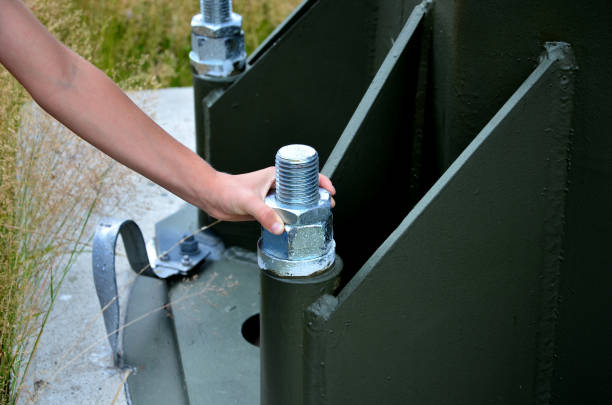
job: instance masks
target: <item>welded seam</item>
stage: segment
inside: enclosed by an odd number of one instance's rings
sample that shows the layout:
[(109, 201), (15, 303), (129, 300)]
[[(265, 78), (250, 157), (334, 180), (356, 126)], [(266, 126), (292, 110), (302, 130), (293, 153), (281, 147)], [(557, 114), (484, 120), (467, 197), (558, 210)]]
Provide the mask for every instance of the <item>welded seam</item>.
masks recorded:
[(410, 174), (408, 180), (408, 201), (412, 207), (424, 193), (423, 177), (424, 141), (426, 128), (428, 88), (430, 85), (430, 65), (432, 33), (431, 21), (424, 16), (422, 31), (420, 47), (418, 71), (415, 100), (414, 115), (412, 127), (412, 132), (413, 136), (410, 154)]
[(426, 0), (414, 8), (410, 16), (404, 25), (394, 44), (376, 73), (364, 95), (361, 99), (353, 114), (340, 137), (329, 156), (321, 172), (329, 177), (333, 177), (338, 168), (350, 154), (349, 151), (353, 145), (364, 122), (368, 117), (372, 109), (391, 73), (399, 61), (400, 57), (412, 39), (416, 31), (421, 25), (423, 17), (431, 8), (432, 4), (432, 0)]
[(568, 177), (569, 153), (573, 106), (573, 86), (575, 66), (572, 51), (567, 43), (547, 43), (544, 57), (550, 59), (558, 59), (554, 65), (554, 79), (557, 90), (551, 103), (554, 110), (551, 124), (546, 130), (545, 136), (551, 137), (551, 146), (547, 160), (550, 164), (548, 186), (543, 192), (548, 209), (544, 219), (544, 242), (543, 249), (545, 254), (542, 272), (540, 276), (540, 315), (537, 339), (537, 365), (534, 388), (535, 403), (539, 405), (550, 404), (552, 397), (552, 381), (554, 370), (556, 332), (559, 314), (560, 271), (563, 259), (563, 247), (565, 232), (565, 217)]
[(304, 331), (304, 367), (303, 374), (304, 378), (303, 382), (304, 392), (304, 405), (325, 405), (329, 404), (327, 384), (329, 377), (327, 371), (327, 349), (330, 344), (328, 339), (330, 332), (327, 322), (335, 310), (338, 302), (337, 298), (331, 295), (327, 294), (322, 296), (306, 309), (305, 314), (305, 318), (307, 325)]

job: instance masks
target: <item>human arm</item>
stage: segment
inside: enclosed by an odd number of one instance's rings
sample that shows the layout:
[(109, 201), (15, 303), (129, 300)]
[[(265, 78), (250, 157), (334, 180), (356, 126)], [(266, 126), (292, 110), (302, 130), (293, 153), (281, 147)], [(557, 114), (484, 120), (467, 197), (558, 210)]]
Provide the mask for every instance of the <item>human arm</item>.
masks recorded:
[[(241, 175), (231, 175), (218, 172), (197, 155), (170, 136), (135, 105), (104, 73), (76, 54), (53, 37), (19, 0), (1, 0), (0, 5), (0, 61), (17, 79), (43, 108), (78, 135), (110, 156), (155, 182), (187, 201), (205, 210), (213, 217), (231, 221), (256, 219), (269, 230), (275, 233), (282, 232), (282, 222), (273, 210), (264, 204), (263, 199), (274, 182), (274, 168), (269, 168)], [(328, 179), (322, 176), (321, 185), (333, 192), (333, 187)]]

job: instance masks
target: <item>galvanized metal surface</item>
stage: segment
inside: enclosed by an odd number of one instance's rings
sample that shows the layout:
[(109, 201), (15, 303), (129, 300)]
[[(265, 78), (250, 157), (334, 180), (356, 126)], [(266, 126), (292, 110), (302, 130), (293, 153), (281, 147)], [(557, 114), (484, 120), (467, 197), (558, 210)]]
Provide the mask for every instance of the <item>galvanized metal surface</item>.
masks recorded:
[(150, 266), (142, 233), (136, 224), (130, 220), (118, 220), (109, 218), (99, 224), (94, 237), (92, 251), (92, 263), (94, 284), (103, 314), (105, 325), (115, 364), (119, 367), (123, 367), (121, 348), (119, 342), (120, 313), (119, 298), (115, 270), (115, 250), (117, 239), (121, 234), (130, 266), (137, 274), (150, 277), (157, 277)]
[(276, 154), (275, 162), (276, 174), (276, 197), (279, 203), (287, 206), (308, 207), (317, 204), (320, 199), (319, 188), (319, 160), (317, 151), (310, 146), (299, 144), (294, 144), (281, 147)]
[[(225, 248), (223, 241), (210, 231), (198, 232), (199, 224), (193, 218), (194, 207), (187, 205), (176, 213), (155, 224), (155, 251), (158, 255), (164, 253), (168, 257), (155, 257), (155, 270), (158, 275), (162, 275), (162, 269), (170, 276), (179, 274), (186, 275), (190, 270), (198, 265), (205, 259), (218, 259)], [(197, 250), (191, 253), (187, 252), (188, 262), (184, 264), (185, 254), (183, 246), (185, 238), (195, 233), (194, 241), (197, 245)]]
[(553, 353), (544, 348), (554, 337), (554, 327), (548, 324), (555, 316), (564, 218), (573, 87), (573, 59), (566, 46), (561, 44), (550, 47), (542, 62), (340, 293), (336, 299), (328, 297), (310, 309), (304, 354), (309, 366), (305, 374), (307, 404), (381, 403), (389, 404), (420, 403), (472, 404), (477, 403), (533, 403), (540, 379), (553, 360)]
[(317, 151), (309, 145), (285, 145), (276, 153), (276, 189), (265, 198), (265, 203), (276, 211), (285, 224), (284, 231), (281, 235), (272, 234), (262, 227), (262, 236), (257, 245), (258, 267), (282, 277), (307, 277), (330, 268), (335, 259), (335, 242), (333, 238), (333, 217), (331, 211), (331, 197), (328, 191), (319, 187), (319, 164)]
[(232, 0), (200, 0), (200, 8), (203, 19), (205, 22), (213, 24), (222, 24), (231, 21), (232, 17)]
[[(183, 233), (182, 236), (165, 234), (161, 234), (154, 240), (147, 244), (147, 251), (152, 268), (156, 276), (163, 279), (178, 275), (187, 275), (191, 270), (209, 257), (212, 252), (212, 248), (195, 240), (194, 236)], [(183, 252), (183, 246), (188, 243), (187, 239), (192, 239), (194, 248), (191, 252)], [(157, 243), (157, 239), (161, 240), (165, 242), (166, 249), (160, 249)]]
[(199, 77), (226, 78), (240, 74), (246, 66), (246, 54), (244, 40), (244, 33), (242, 29), (242, 16), (232, 12), (232, 0), (201, 0), (201, 13), (194, 16), (191, 22), (191, 35), (192, 49), (189, 55), (191, 65), (194, 75)]
[[(179, 274), (186, 275), (193, 269), (214, 253), (216, 258), (224, 248), (222, 242), (212, 235), (205, 233), (198, 235), (199, 241), (190, 235), (188, 225), (168, 218), (156, 225), (157, 230), (156, 243), (147, 249), (140, 229), (136, 223), (130, 220), (120, 220), (107, 218), (98, 225), (94, 237), (92, 249), (92, 259), (93, 277), (115, 363), (118, 367), (123, 367), (121, 349), (118, 338), (121, 318), (115, 270), (115, 253), (117, 238), (121, 235), (132, 271), (143, 276), (165, 279)], [(186, 208), (192, 212), (194, 208)], [(176, 214), (169, 218), (177, 218)], [(190, 245), (187, 239), (191, 239)]]

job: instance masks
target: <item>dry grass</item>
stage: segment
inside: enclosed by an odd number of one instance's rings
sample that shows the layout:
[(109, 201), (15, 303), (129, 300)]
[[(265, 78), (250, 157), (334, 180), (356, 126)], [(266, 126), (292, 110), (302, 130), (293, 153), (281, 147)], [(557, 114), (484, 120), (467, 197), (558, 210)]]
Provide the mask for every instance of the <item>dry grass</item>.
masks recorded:
[[(16, 177), (18, 181), (16, 190), (14, 215), (12, 228), (18, 236), (19, 246), (15, 253), (14, 284), (23, 298), (21, 305), (17, 312), (13, 325), (17, 327), (13, 355), (14, 362), (11, 392), (18, 392), (23, 378), (27, 372), (30, 360), (59, 289), (76, 255), (85, 249), (92, 231), (90, 218), (109, 213), (126, 198), (131, 180), (130, 172), (78, 138), (43, 112), (39, 107), (32, 103), (22, 109), (22, 119), (16, 147)], [(103, 199), (105, 204), (98, 204)]]
[(252, 52), (272, 31), (278, 25), (301, 3), (301, 0), (233, 0), (234, 10), (243, 16), (246, 48), (248, 53)]
[[(0, 176), (0, 404), (16, 403), (20, 387), (60, 286), (75, 256), (84, 249), (91, 234), (90, 217), (103, 214), (99, 201), (104, 200), (107, 209), (129, 197), (129, 173), (59, 125), (32, 103), (25, 92), (4, 69), (0, 67)], [(25, 0), (26, 4), (54, 35), (103, 70), (124, 88), (131, 89), (191, 85), (191, 75), (188, 63), (189, 41), (189, 20), (198, 10), (199, 2), (195, 0), (168, 1), (164, 0), (122, 0), (101, 2), (97, 0)], [(250, 53), (301, 0), (236, 0), (233, 9), (243, 15), (247, 49)]]

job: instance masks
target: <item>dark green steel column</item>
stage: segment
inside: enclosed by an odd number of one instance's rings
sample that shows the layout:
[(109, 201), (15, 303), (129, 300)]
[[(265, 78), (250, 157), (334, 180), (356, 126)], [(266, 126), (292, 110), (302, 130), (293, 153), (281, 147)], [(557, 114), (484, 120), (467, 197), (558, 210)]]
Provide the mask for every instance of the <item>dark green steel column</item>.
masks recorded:
[(337, 257), (333, 266), (322, 274), (304, 278), (281, 278), (261, 270), (261, 319), (260, 334), (261, 364), (261, 405), (299, 405), (303, 403), (303, 340), (305, 323), (305, 310), (323, 294), (332, 294), (339, 284), (339, 276), (343, 266), (341, 259)]
[[(207, 139), (210, 135), (210, 126), (208, 108), (240, 75), (224, 78), (217, 79), (213, 78), (205, 78), (194, 74), (193, 79), (196, 140), (196, 152), (205, 160), (210, 161), (209, 150), (207, 147)], [(211, 222), (210, 217), (204, 212), (200, 210), (198, 214), (199, 225), (202, 226)]]
[(226, 88), (234, 82), (238, 76), (227, 78), (217, 79), (193, 75), (194, 100), (195, 116), (196, 144), (196, 151), (202, 158), (209, 160), (207, 154), (209, 152), (206, 147), (206, 143), (205, 138), (209, 135), (207, 129), (209, 126), (206, 121), (207, 110), (208, 106), (220, 96)]

